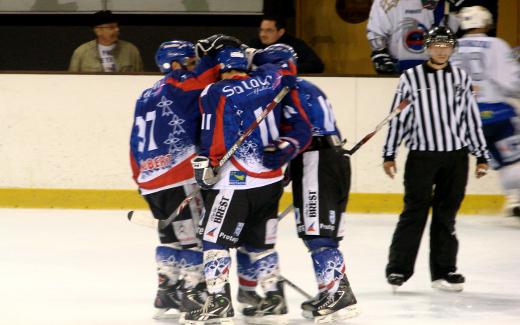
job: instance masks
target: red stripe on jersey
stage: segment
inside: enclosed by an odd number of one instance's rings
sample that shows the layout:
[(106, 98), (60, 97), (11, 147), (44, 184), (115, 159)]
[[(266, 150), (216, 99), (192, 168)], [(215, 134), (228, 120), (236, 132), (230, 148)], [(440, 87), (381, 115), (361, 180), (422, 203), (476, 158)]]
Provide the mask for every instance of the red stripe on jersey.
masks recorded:
[(231, 159), (232, 164), (239, 170), (244, 172), (249, 176), (257, 178), (264, 178), (262, 179), (274, 178), (282, 175), (282, 169), (280, 168), (273, 170), (272, 170), (265, 172), (256, 173), (248, 170), (244, 167), (233, 157)]
[(187, 180), (194, 177), (193, 169), (191, 163), (191, 159), (197, 155), (195, 153), (180, 163), (174, 166), (167, 172), (158, 177), (147, 182), (139, 183), (139, 186), (144, 189), (151, 190), (164, 187), (170, 185)]
[(212, 166), (218, 165), (218, 161), (226, 152), (224, 130), (224, 111), (226, 100), (226, 96), (221, 96), (216, 109), (215, 126), (213, 131), (213, 135), (212, 144), (210, 148), (209, 154), (211, 161)]
[(193, 77), (183, 81), (178, 81), (171, 77), (166, 80), (166, 83), (170, 84), (185, 91), (200, 90), (204, 89), (206, 86), (218, 80), (219, 72), (219, 65), (212, 68), (207, 70), (198, 76), (197, 77)]
[[(290, 93), (290, 95), (299, 113), (307, 124), (310, 129), (312, 129), (312, 125), (309, 118), (304, 110), (300, 100), (299, 97), (297, 90), (293, 89), (292, 89)], [(308, 142), (300, 147), (300, 153), (304, 151), (310, 144), (312, 140), (312, 137), (309, 137)]]
[(133, 155), (132, 150), (130, 150), (130, 161), (132, 172), (132, 177), (137, 183), (137, 178), (139, 174), (139, 166), (135, 160), (134, 156)]

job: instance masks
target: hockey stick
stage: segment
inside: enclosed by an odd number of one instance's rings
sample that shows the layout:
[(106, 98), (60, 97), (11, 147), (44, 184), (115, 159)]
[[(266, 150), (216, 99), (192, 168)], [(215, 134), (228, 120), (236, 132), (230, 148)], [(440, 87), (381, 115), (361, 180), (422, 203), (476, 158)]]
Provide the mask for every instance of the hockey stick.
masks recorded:
[(357, 150), (369, 140), (382, 128), (392, 119), (400, 113), (405, 107), (409, 105), (410, 101), (407, 99), (403, 99), (393, 111), (382, 121), (378, 124), (374, 130), (365, 136), (349, 150), (344, 150), (344, 155), (349, 156), (353, 155)]
[(312, 299), (313, 297), (305, 291), (286, 278), (281, 275), (279, 275), (279, 279), (286, 283), (288, 285), (296, 291), (301, 294), (306, 298), (308, 299)]

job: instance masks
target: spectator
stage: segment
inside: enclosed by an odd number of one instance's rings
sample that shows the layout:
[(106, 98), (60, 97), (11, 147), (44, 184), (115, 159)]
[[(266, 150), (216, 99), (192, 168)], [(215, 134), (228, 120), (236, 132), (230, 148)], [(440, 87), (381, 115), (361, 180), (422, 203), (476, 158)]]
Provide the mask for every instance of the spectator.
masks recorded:
[(314, 51), (302, 40), (292, 36), (287, 33), (285, 20), (279, 17), (273, 16), (264, 16), (261, 22), (259, 30), (259, 36), (251, 41), (248, 45), (254, 48), (262, 49), (270, 45), (277, 43), (283, 43), (291, 46), (296, 52), (298, 56), (298, 73), (322, 73), (324, 70), (324, 65), (322, 61)]
[[(367, 37), (372, 49), (371, 59), (378, 74), (396, 74), (422, 63), (428, 58), (424, 48), (424, 33), (433, 26), (441, 25), (444, 15), (444, 0), (419, 0), (397, 1), (375, 0), (372, 5), (367, 26)], [(456, 27), (457, 19), (449, 19), (450, 26)]]
[(92, 24), (96, 39), (83, 44), (76, 49), (72, 56), (69, 67), (69, 71), (74, 72), (136, 72), (143, 71), (143, 63), (138, 49), (132, 44), (126, 41), (119, 40), (119, 28), (117, 20), (110, 10), (96, 12), (93, 16)]

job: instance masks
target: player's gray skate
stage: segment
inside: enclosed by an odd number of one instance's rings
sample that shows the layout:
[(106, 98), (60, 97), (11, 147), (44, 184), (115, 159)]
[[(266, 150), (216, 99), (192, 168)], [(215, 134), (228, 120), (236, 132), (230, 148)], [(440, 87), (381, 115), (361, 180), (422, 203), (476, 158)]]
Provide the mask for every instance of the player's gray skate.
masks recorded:
[(209, 294), (203, 305), (199, 308), (187, 311), (184, 318), (184, 324), (191, 325), (216, 324), (227, 325), (232, 325), (233, 323), (232, 317), (234, 316), (234, 312), (231, 299), (229, 284), (226, 284), (224, 293)]
[(255, 307), (261, 302), (262, 298), (256, 291), (250, 290), (244, 290), (239, 288), (237, 296), (237, 302), (238, 300), (240, 310), (243, 312), (244, 309), (250, 307)]
[[(180, 291), (182, 286), (182, 282), (180, 281), (171, 286), (167, 285), (168, 281), (160, 278), (159, 281), (159, 286), (154, 303), (154, 307), (156, 308), (156, 312), (153, 318), (156, 319), (175, 319), (179, 317), (180, 313), (179, 311), (181, 303), (180, 298)], [(164, 275), (159, 275), (160, 277)]]
[(329, 323), (354, 317), (360, 313), (357, 307), (357, 301), (351, 289), (348, 281), (345, 275), (340, 282), (338, 289), (333, 293), (323, 294), (320, 301), (317, 303), (316, 308), (312, 313), (314, 317), (315, 323)]
[(249, 324), (288, 324), (289, 322), (287, 316), (288, 311), (283, 288), (283, 281), (277, 281), (277, 290), (267, 292), (265, 297), (255, 306), (248, 307), (243, 310), (243, 313), (245, 317), (245, 321)]

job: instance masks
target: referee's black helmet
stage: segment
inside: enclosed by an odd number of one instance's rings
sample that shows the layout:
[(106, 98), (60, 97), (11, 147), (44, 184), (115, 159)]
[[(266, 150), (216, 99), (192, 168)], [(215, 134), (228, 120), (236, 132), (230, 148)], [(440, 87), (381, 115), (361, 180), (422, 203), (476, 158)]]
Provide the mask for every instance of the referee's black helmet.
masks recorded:
[(457, 40), (455, 35), (449, 28), (442, 26), (436, 26), (429, 30), (424, 37), (425, 41), (425, 46), (428, 47), (433, 44), (440, 43), (451, 44), (454, 48), (457, 44)]

